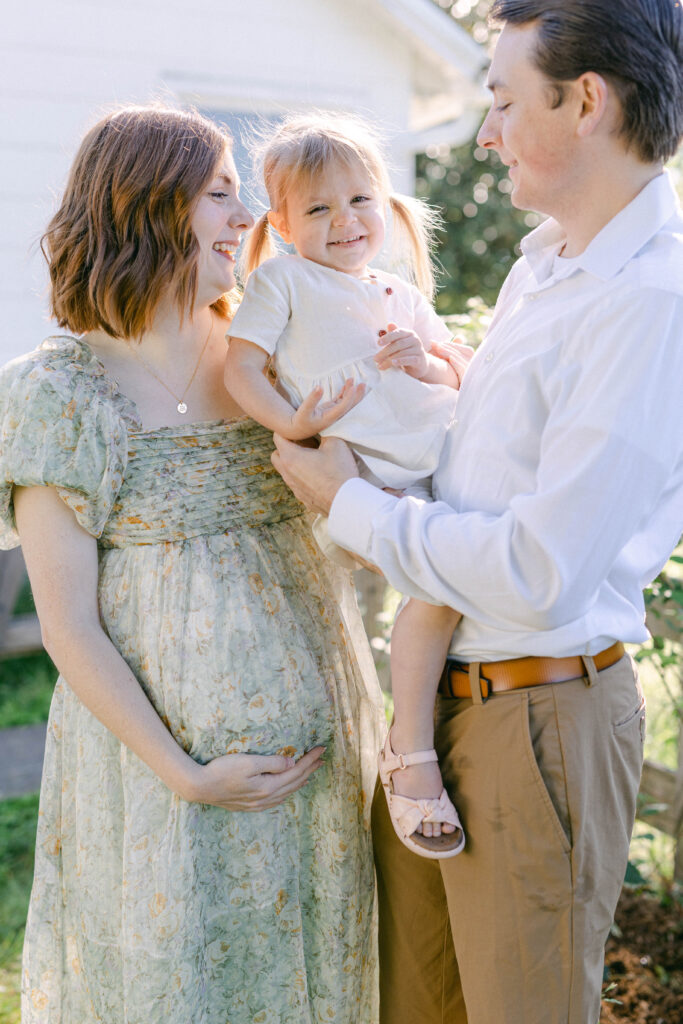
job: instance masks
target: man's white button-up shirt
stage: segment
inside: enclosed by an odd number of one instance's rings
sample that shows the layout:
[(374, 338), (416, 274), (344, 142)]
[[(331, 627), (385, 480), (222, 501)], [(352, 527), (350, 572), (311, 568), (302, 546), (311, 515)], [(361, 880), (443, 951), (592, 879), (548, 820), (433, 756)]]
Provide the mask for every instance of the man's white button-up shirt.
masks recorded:
[(336, 495), (329, 519), (330, 536), (339, 544), (378, 564), (392, 585), (404, 593), (458, 609), (465, 615), (454, 635), (451, 652), (458, 659), (486, 661), (532, 655), (594, 654), (617, 640), (641, 642), (647, 638), (642, 591), (662, 567), (683, 531), (683, 217), (668, 175), (662, 173), (602, 229), (577, 259), (557, 258), (565, 239), (557, 223), (548, 219), (522, 242), (523, 254), (503, 286), (490, 329), (465, 376), (454, 422), (433, 481), (435, 502), (393, 497), (360, 480), (349, 480)]

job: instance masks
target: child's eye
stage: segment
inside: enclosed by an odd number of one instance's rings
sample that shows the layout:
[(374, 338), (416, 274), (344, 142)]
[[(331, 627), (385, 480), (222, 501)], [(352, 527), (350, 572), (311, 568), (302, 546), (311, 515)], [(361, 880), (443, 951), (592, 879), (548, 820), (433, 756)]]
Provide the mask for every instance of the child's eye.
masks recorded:
[(371, 197), (364, 195), (353, 196), (352, 202), (356, 204), (369, 201)]
[(308, 212), (309, 216), (322, 211), (326, 211), (328, 208), (324, 205), (317, 205), (309, 210)]

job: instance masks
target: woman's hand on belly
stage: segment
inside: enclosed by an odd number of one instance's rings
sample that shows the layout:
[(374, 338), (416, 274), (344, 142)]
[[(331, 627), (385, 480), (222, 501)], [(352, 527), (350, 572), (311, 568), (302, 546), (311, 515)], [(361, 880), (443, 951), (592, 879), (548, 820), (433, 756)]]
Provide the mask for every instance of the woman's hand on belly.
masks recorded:
[(232, 811), (259, 811), (276, 806), (281, 803), (291, 794), (305, 785), (314, 771), (321, 766), (321, 758), (325, 748), (318, 746), (309, 751), (294, 763), (293, 758), (277, 755), (231, 754), (218, 757), (204, 765), (197, 764), (192, 772), (187, 791), (179, 794), (186, 800), (219, 806)]

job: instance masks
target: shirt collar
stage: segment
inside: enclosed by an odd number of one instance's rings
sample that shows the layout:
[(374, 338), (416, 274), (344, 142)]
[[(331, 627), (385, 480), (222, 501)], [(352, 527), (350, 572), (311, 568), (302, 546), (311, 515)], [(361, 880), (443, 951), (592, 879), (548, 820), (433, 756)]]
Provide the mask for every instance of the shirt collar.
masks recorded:
[[(650, 181), (627, 206), (608, 222), (571, 265), (571, 271), (582, 269), (603, 280), (612, 279), (662, 227), (678, 209), (678, 199), (669, 175), (665, 171)], [(554, 261), (564, 241), (564, 230), (551, 217), (522, 240), (521, 249), (539, 286), (552, 275)]]

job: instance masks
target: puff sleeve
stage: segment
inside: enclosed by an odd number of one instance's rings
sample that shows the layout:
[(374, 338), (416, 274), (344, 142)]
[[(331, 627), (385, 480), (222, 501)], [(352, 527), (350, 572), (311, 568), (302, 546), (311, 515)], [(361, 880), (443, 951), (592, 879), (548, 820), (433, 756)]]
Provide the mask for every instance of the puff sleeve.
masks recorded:
[(246, 283), (241, 301), (233, 317), (229, 332), (230, 336), (244, 339), (257, 345), (270, 355), (275, 352), (279, 338), (287, 325), (291, 314), (291, 298), (289, 292), (288, 257), (274, 257), (266, 261), (251, 273)]
[(0, 372), (0, 548), (7, 549), (18, 545), (12, 497), (12, 486), (54, 486), (82, 527), (95, 537), (100, 536), (122, 483), (127, 457), (127, 400), (118, 393), (89, 349), (75, 338), (49, 339), (37, 350), (6, 365)]

